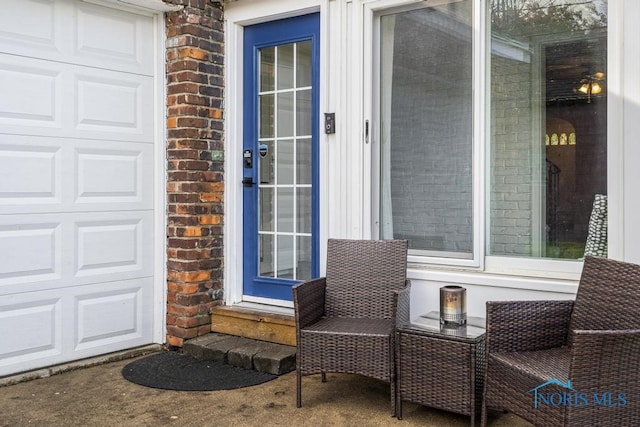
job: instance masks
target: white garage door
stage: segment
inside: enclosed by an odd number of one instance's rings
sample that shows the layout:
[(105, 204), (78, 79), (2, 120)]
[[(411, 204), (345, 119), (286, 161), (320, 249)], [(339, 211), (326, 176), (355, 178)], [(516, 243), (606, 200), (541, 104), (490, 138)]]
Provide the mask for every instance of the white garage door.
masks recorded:
[(160, 104), (154, 98), (154, 18), (75, 0), (2, 0), (0, 7), (0, 338), (0, 376), (151, 343), (154, 331), (154, 269), (154, 111)]

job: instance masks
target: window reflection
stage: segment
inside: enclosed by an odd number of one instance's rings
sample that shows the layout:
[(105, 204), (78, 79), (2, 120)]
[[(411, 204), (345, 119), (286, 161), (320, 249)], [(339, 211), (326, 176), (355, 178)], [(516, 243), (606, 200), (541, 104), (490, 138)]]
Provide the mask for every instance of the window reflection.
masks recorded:
[(543, 257), (577, 259), (583, 255), (595, 194), (607, 194), (606, 143), (607, 2), (603, 0), (585, 1), (557, 0), (534, 2), (519, 0), (501, 1), (493, 0), (491, 6), (491, 178), (489, 251), (494, 255)]
[(395, 238), (408, 239), (411, 254), (442, 256), (456, 258), (471, 258), (473, 245), (473, 206), (472, 69), (472, 0), (467, 0), (434, 7), (423, 8), (381, 16), (380, 104), (381, 130), (380, 188), (380, 234), (382, 238)]

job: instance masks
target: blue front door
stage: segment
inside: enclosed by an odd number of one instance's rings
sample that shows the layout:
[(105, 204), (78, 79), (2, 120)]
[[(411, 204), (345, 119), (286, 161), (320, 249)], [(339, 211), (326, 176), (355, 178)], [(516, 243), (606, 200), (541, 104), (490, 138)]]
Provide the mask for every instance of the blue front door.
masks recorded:
[(319, 22), (318, 13), (245, 27), (244, 36), (244, 107), (243, 176), (243, 292), (245, 296), (282, 300), (292, 300), (291, 287), (296, 283), (318, 276), (318, 140)]

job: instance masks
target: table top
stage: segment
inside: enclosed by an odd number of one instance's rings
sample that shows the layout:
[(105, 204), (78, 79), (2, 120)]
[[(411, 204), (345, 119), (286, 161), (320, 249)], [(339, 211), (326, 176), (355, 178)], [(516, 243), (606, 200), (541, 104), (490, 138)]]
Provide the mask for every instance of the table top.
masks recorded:
[(432, 311), (411, 320), (410, 323), (406, 323), (397, 328), (402, 332), (409, 332), (417, 334), (470, 342), (477, 342), (484, 339), (485, 329), (485, 318), (480, 317), (468, 316), (466, 325), (459, 326), (454, 324), (449, 324), (441, 325), (439, 311)]

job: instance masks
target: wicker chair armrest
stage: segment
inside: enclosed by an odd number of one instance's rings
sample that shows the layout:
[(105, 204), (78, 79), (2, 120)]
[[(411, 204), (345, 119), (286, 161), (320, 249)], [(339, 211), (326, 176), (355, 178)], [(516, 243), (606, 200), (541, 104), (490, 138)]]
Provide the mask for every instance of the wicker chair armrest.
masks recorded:
[(600, 337), (610, 337), (631, 336), (635, 336), (640, 334), (640, 329), (618, 329), (614, 330), (574, 330), (573, 332), (577, 340), (584, 339), (588, 337), (593, 337), (591, 338)]
[(295, 315), (296, 325), (297, 330), (298, 330), (314, 323), (321, 319), (324, 314), (325, 304), (325, 298), (326, 278), (322, 277), (304, 282), (293, 287), (293, 295)]
[(542, 300), (538, 301), (512, 301), (486, 302), (486, 339), (487, 353), (500, 352), (532, 351), (560, 347), (567, 344), (568, 330), (573, 305), (573, 301), (561, 301)]
[(404, 323), (408, 323), (410, 320), (410, 299), (411, 283), (408, 278), (405, 283), (405, 288), (394, 292), (394, 308), (395, 312), (396, 326), (398, 326)]
[[(582, 390), (603, 391), (615, 391), (636, 397), (640, 392), (640, 371), (637, 366), (640, 359), (640, 329), (628, 329), (626, 330), (575, 330), (571, 350), (571, 358), (570, 377), (576, 386)], [(611, 390), (615, 387), (619, 390)]]

